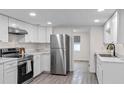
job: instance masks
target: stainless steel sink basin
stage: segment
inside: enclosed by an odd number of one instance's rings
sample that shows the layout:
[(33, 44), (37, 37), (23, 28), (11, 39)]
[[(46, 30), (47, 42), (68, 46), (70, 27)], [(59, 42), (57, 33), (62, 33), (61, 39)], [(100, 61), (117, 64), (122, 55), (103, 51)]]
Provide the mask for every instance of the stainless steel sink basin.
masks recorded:
[(113, 56), (110, 54), (98, 54), (102, 57), (116, 57), (118, 56)]

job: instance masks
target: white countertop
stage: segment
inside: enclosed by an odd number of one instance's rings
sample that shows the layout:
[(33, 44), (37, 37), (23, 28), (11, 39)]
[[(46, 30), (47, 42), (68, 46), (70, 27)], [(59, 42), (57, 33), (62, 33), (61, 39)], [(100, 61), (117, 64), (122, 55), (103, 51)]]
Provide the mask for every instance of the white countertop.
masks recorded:
[(25, 54), (28, 54), (34, 55), (43, 54), (50, 54), (50, 51), (38, 51), (34, 52), (29, 52)]
[(97, 55), (102, 62), (112, 62), (116, 63), (114, 62), (119, 63), (124, 63), (124, 59), (123, 58), (115, 57), (101, 57), (98, 53)]
[(0, 56), (0, 63), (3, 63), (11, 61), (17, 60), (17, 58), (1, 58)]

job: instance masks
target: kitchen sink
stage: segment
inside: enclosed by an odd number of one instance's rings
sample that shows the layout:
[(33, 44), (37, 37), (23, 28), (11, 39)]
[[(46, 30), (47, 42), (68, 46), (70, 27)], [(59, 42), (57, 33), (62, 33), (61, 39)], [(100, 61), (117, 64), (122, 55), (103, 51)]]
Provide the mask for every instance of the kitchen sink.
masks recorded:
[(110, 54), (98, 54), (102, 57), (116, 57), (118, 56), (113, 56)]

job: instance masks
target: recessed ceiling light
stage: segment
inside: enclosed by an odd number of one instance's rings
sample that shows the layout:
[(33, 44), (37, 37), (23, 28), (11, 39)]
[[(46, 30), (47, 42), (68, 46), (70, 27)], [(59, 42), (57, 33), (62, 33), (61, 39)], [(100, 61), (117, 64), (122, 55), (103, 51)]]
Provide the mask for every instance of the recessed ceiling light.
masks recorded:
[(95, 23), (99, 23), (101, 21), (99, 19), (95, 19), (94, 21)]
[(29, 13), (30, 16), (36, 16), (36, 13), (34, 12)]
[(77, 32), (77, 30), (75, 29), (73, 29), (73, 32)]
[(49, 21), (49, 22), (46, 23), (49, 25), (51, 25), (53, 23)]
[(99, 9), (96, 11), (100, 12), (104, 11), (104, 9)]

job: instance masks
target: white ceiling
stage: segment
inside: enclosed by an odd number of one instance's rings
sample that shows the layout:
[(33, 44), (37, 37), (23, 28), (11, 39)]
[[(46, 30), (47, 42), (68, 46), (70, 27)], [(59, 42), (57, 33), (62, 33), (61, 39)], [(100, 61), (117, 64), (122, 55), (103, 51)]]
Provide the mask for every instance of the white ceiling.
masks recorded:
[[(96, 25), (103, 25), (106, 21), (113, 13), (116, 10), (114, 9), (105, 9), (105, 11), (101, 12), (97, 12), (97, 9), (0, 9), (0, 13), (16, 18), (33, 24), (40, 24), (42, 26), (46, 26), (48, 21), (51, 21), (53, 26), (79, 26)], [(38, 15), (34, 17), (30, 17), (29, 14), (30, 12), (34, 12)], [(94, 23), (93, 20), (96, 19), (100, 19), (100, 23)]]

